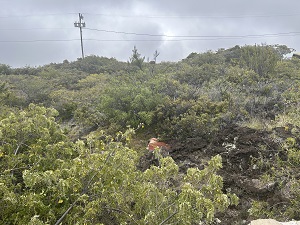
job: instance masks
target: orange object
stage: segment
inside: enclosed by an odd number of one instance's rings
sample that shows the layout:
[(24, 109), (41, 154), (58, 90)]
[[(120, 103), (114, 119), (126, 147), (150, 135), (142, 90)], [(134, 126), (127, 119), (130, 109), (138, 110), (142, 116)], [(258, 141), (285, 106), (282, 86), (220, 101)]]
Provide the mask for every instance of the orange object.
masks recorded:
[(167, 144), (163, 142), (159, 142), (157, 138), (151, 138), (148, 143), (147, 150), (152, 151), (156, 148), (164, 149), (169, 150), (170, 148), (171, 147)]

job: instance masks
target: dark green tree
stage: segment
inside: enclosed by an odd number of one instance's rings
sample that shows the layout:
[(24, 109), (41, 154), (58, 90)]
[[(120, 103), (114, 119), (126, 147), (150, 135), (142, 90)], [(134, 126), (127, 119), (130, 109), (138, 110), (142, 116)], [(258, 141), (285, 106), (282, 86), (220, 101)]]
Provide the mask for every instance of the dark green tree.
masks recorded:
[(145, 59), (145, 57), (142, 57), (140, 53), (138, 51), (135, 45), (133, 51), (132, 49), (132, 54), (129, 61), (130, 63), (131, 64), (136, 66), (141, 70), (143, 70), (143, 63)]
[(268, 77), (270, 73), (272, 73), (274, 70), (277, 63), (281, 58), (280, 54), (279, 54), (273, 46), (267, 45), (256, 45), (254, 46), (246, 46), (240, 49), (241, 53), (240, 60), (239, 58), (240, 63), (239, 63), (241, 66), (246, 67), (253, 70), (257, 73), (262, 77)]
[(7, 75), (11, 74), (11, 69), (9, 65), (4, 64), (0, 64), (0, 74)]

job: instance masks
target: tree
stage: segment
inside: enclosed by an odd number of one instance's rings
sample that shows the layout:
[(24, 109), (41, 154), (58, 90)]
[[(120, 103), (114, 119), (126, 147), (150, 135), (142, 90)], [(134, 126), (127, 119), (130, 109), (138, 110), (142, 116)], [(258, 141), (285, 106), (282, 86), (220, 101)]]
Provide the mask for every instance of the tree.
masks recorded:
[(153, 55), (153, 59), (156, 64), (157, 58), (160, 54), (157, 50), (156, 50)]
[(11, 74), (12, 69), (11, 68), (9, 65), (4, 64), (0, 64), (0, 74), (7, 75)]
[(280, 55), (273, 46), (265, 45), (257, 45), (253, 46), (246, 46), (241, 48), (240, 51), (241, 55), (239, 61), (240, 59), (240, 65), (242, 66), (246, 66), (250, 69), (254, 70), (257, 73), (262, 77), (268, 77), (270, 73), (272, 73), (274, 70), (277, 63), (281, 58), (281, 53)]
[(283, 59), (285, 55), (289, 54), (295, 51), (295, 49), (287, 47), (286, 45), (277, 45), (279, 44), (273, 46), (274, 48), (282, 59)]
[(137, 49), (136, 46), (134, 46), (134, 49), (132, 51), (132, 56), (130, 57), (130, 61), (129, 59), (130, 64), (137, 66), (140, 70), (142, 70), (144, 59), (145, 61), (145, 57), (141, 57), (141, 56), (140, 52), (139, 54)]

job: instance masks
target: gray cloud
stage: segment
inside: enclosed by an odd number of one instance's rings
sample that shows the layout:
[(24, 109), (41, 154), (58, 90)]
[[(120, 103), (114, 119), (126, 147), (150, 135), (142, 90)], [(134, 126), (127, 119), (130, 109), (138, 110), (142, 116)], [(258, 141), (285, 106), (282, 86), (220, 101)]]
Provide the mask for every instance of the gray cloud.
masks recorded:
[[(0, 62), (14, 67), (33, 66), (41, 65), (53, 62), (61, 62), (65, 59), (72, 61), (81, 56), (79, 37), (79, 29), (74, 27), (73, 23), (78, 20), (78, 13), (83, 13), (87, 27), (83, 31), (85, 54), (112, 57), (125, 61), (129, 59), (133, 46), (137, 46), (140, 53), (151, 59), (156, 49), (161, 53), (157, 60), (164, 61), (180, 60), (192, 52), (204, 52), (208, 50), (217, 50), (221, 48), (228, 48), (236, 45), (259, 44), (263, 43), (270, 44), (284, 44), (291, 48), (300, 49), (299, 34), (290, 32), (300, 32), (299, 14), (300, 1), (296, 0), (283, 1), (263, 0), (242, 1), (238, 0), (212, 0), (208, 1), (190, 0), (181, 1), (167, 0), (140, 1), (136, 0), (106, 0), (102, 1), (92, 0), (85, 1), (71, 0), (59, 0), (45, 1), (29, 0), (25, 1), (19, 0), (0, 0), (1, 5), (0, 12)], [(159, 34), (171, 36), (187, 36), (183, 37), (152, 36), (150, 34)], [(262, 34), (276, 34), (271, 36)]]

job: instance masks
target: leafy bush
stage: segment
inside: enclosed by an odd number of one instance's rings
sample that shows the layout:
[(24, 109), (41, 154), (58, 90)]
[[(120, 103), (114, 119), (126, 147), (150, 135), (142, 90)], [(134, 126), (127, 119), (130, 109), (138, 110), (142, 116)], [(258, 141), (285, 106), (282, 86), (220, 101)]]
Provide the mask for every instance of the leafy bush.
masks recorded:
[(298, 175), (300, 171), (299, 172), (300, 160), (300, 150), (297, 146), (297, 141), (293, 138), (287, 138), (285, 142), (282, 144), (282, 148), (283, 154), (280, 155), (286, 155), (286, 157), (280, 157), (278, 154), (275, 161), (269, 163), (272, 167), (266, 172), (265, 176), (268, 176), (274, 182), (279, 183), (279, 190), (281, 202), (274, 204), (271, 202), (254, 201), (250, 210), (250, 215), (256, 218), (260, 218), (264, 217), (269, 218), (274, 218), (278, 220), (290, 220), (292, 219), (299, 220), (300, 210), (300, 192), (299, 187), (300, 183)]
[(202, 97), (195, 101), (179, 101), (181, 100), (167, 102), (163, 105), (161, 105), (155, 113), (156, 114), (157, 128), (161, 133), (159, 133), (170, 138), (183, 139), (190, 137), (197, 137), (201, 136), (204, 137), (208, 137), (212, 135), (220, 127), (222, 120), (222, 116), (227, 112), (228, 108), (228, 102), (225, 101), (221, 102), (214, 102), (210, 100), (206, 97)]
[(58, 115), (55, 110), (37, 106), (31, 104), (28, 109), (12, 114), (8, 118), (0, 120), (0, 136), (1, 140), (0, 151), (1, 168), (0, 185), (1, 206), (0, 219), (6, 224), (58, 224), (62, 222), (66, 224), (90, 224), (109, 223), (113, 221), (118, 224), (132, 223), (141, 224), (162, 224), (169, 222), (176, 224), (192, 224), (202, 221), (212, 221), (216, 213), (225, 210), (230, 205), (238, 203), (235, 195), (222, 193), (223, 184), (222, 177), (215, 173), (222, 167), (220, 155), (213, 157), (204, 170), (190, 169), (184, 177), (178, 175), (178, 167), (171, 157), (161, 158), (158, 166), (154, 166), (143, 172), (136, 169), (138, 157), (137, 152), (129, 148), (126, 144), (134, 133), (134, 129), (128, 129), (125, 133), (119, 132), (115, 137), (107, 135), (101, 131), (93, 132), (86, 137), (86, 141), (69, 142), (55, 122), (53, 116)]

